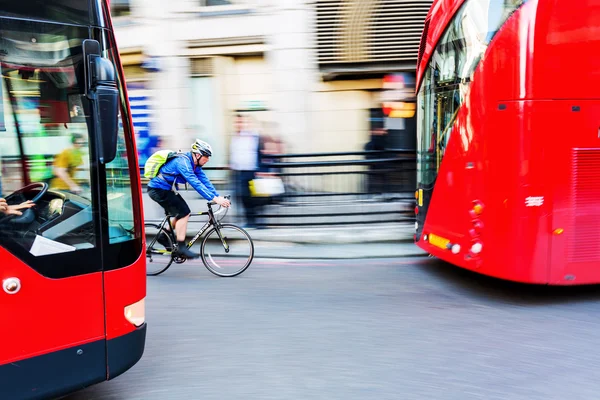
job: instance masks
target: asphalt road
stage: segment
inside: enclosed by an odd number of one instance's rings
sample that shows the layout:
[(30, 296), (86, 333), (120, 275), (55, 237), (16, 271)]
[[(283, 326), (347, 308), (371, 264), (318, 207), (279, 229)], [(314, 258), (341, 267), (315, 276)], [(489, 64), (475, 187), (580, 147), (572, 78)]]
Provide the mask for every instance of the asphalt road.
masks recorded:
[(146, 351), (141, 361), (129, 371), (116, 379), (68, 396), (68, 400), (173, 399), (467, 399), (600, 399), (600, 360), (599, 287), (555, 288), (524, 286), (485, 278), (428, 258), (315, 261), (257, 260), (242, 276), (227, 279), (214, 277), (200, 265), (174, 266), (163, 275), (148, 279), (147, 320), (149, 325)]

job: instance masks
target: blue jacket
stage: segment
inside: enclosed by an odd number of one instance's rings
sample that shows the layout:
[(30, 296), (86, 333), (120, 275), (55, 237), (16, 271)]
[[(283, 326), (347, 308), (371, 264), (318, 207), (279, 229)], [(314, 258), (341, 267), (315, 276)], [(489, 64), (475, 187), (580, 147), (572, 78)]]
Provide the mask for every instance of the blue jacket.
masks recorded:
[(153, 188), (167, 190), (171, 190), (174, 182), (177, 189), (179, 184), (187, 182), (203, 197), (207, 200), (211, 200), (216, 196), (220, 196), (204, 172), (201, 167), (194, 167), (191, 151), (177, 156), (170, 160), (161, 167), (157, 176), (149, 181), (148, 187)]

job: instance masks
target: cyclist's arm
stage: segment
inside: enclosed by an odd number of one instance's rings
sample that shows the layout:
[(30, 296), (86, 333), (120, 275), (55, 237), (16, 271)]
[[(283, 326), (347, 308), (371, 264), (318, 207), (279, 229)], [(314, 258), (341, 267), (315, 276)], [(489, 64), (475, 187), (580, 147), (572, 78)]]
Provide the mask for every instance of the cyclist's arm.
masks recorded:
[(206, 175), (204, 171), (201, 168), (196, 170), (196, 175), (198, 178), (204, 185), (214, 196), (215, 197), (219, 197), (218, 193), (212, 184), (210, 180)]
[(183, 159), (177, 160), (177, 169), (180, 175), (204, 198), (209, 201), (213, 200), (215, 196), (214, 192), (214, 187), (210, 189), (197, 177), (188, 161), (182, 158)]

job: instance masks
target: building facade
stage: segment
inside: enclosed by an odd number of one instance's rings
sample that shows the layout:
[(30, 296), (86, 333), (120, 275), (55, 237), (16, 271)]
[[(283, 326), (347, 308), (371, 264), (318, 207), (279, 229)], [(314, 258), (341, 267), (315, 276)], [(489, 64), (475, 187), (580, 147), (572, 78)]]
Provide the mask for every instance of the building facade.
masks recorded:
[[(411, 96), (410, 79), (387, 90), (384, 77), (394, 73), (412, 74), (415, 70), (420, 37), (431, 0), (256, 0), (252, 1), (202, 0), (111, 0), (115, 27), (128, 83), (141, 153), (149, 153), (157, 146), (169, 148), (186, 148), (195, 136), (211, 142), (216, 150), (211, 164), (225, 166), (228, 162), (227, 152), (235, 113), (244, 113), (250, 116), (262, 133), (279, 137), (284, 142), (286, 152), (329, 152), (361, 150), (369, 139), (371, 130), (378, 124), (393, 130), (406, 127), (410, 114), (396, 114), (396, 119), (389, 116), (390, 108), (404, 107)], [(402, 141), (397, 141), (389, 147), (402, 147)]]

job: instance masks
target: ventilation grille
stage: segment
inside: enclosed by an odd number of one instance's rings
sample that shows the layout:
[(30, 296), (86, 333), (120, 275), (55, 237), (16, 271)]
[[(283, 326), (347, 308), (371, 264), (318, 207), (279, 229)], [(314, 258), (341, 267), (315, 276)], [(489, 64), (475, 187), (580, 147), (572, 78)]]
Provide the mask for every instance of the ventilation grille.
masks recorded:
[(372, 63), (391, 62), (416, 63), (419, 51), (420, 38), (423, 32), (424, 22), (433, 0), (316, 0), (318, 61), (320, 65), (347, 63)]
[(600, 261), (600, 149), (573, 149), (573, 183), (572, 192), (573, 196), (572, 223), (569, 250), (569, 262), (593, 262)]
[(191, 60), (191, 72), (192, 76), (200, 77), (201, 76), (212, 76), (214, 71), (213, 66), (213, 58), (196, 58)]

